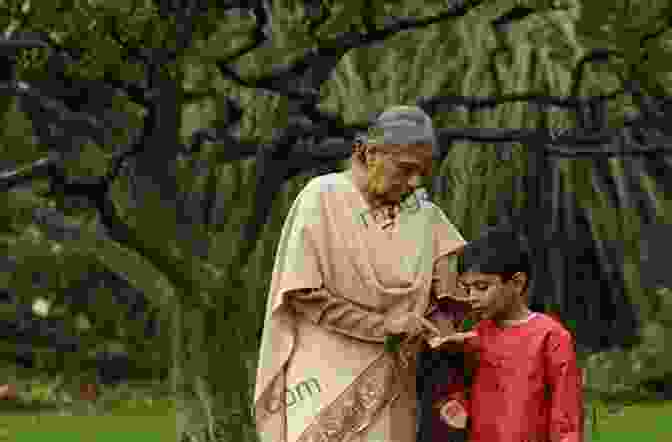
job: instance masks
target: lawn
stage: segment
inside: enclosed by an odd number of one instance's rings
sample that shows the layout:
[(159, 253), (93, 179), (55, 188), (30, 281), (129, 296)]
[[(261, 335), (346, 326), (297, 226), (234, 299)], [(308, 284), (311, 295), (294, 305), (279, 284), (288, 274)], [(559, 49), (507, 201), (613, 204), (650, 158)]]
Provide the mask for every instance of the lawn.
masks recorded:
[[(127, 402), (108, 416), (60, 416), (53, 413), (34, 414), (22, 413), (4, 413), (0, 419), (0, 441), (23, 442), (47, 441), (52, 442), (140, 442), (175, 442), (175, 419), (173, 409), (169, 404), (156, 401), (151, 405)], [(599, 419), (598, 430), (591, 442), (659, 442), (669, 440), (672, 435), (672, 401), (640, 404), (626, 407), (621, 416), (610, 416), (605, 413)]]
[(113, 411), (109, 415), (73, 416), (63, 416), (53, 412), (31, 413), (4, 413), (0, 419), (0, 441), (23, 442), (47, 441), (52, 442), (140, 442), (172, 442), (176, 440), (174, 410), (170, 404), (155, 401), (151, 406), (140, 402), (136, 403), (128, 402)]
[(593, 439), (594, 442), (660, 442), (672, 439), (672, 400), (663, 402), (656, 402), (644, 403), (626, 407), (621, 416), (601, 416), (598, 423), (597, 431)]

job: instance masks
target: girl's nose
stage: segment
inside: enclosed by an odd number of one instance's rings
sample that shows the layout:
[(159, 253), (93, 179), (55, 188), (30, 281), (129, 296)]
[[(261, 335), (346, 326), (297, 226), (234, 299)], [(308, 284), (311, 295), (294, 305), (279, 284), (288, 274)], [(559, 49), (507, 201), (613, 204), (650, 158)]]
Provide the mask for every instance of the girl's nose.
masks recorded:
[(473, 307), (481, 306), (480, 305), (481, 303), (479, 298), (473, 296), (469, 296), (467, 302)]

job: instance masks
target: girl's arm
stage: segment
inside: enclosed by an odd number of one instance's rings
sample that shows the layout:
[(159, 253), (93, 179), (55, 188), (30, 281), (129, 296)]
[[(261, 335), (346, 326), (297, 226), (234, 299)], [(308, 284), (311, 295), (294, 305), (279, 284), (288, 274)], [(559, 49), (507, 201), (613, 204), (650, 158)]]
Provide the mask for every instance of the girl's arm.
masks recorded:
[(545, 350), (545, 357), (547, 372), (547, 382), (551, 391), (550, 442), (582, 442), (583, 419), (582, 384), (580, 371), (577, 364), (576, 356), (572, 337), (569, 331), (563, 329), (550, 335), (548, 340), (548, 344)]

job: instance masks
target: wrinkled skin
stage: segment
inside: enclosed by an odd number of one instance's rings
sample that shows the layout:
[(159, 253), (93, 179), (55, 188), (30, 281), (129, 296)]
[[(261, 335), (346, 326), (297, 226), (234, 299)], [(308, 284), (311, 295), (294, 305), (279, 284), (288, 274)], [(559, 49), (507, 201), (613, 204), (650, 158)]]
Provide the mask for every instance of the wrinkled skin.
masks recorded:
[(422, 178), (431, 174), (431, 145), (424, 144), (404, 146), (367, 146), (365, 153), (365, 167), (353, 160), (353, 168), (358, 186), (365, 196), (374, 207), (393, 204), (397, 204), (406, 196), (422, 185)]

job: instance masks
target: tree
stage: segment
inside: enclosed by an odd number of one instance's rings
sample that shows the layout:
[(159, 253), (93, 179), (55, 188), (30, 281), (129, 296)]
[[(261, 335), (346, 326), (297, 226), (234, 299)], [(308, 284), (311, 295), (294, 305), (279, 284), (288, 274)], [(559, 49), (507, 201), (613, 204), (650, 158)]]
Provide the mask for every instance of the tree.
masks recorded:
[[(269, 274), (281, 222), (295, 194), (312, 174), (339, 166), (349, 153), (349, 139), (366, 128), (368, 116), (386, 105), (439, 95), (494, 96), (492, 107), (508, 94), (571, 95), (573, 83), (580, 89), (617, 84), (617, 75), (587, 66), (587, 80), (570, 82), (584, 47), (601, 49), (603, 43), (577, 36), (583, 17), (579, 2), (526, 2), (532, 12), (507, 25), (500, 18), (521, 2), (426, 2), (420, 10), (410, 2), (273, 2), (226, 2), (217, 6), (196, 1), (137, 2), (54, 2), (36, 7), (18, 0), (5, 3), (12, 41), (38, 40), (43, 49), (18, 52), (13, 80), (2, 84), (3, 91), (18, 98), (4, 105), (6, 119), (26, 115), (30, 125), (9, 147), (16, 166), (0, 179), (13, 212), (6, 219), (6, 242), (36, 243), (30, 267), (58, 256), (71, 269), (70, 256), (80, 254), (127, 278), (130, 284), (143, 292), (160, 311), (170, 336), (174, 386), (180, 399), (178, 433), (187, 440), (215, 440), (217, 431), (235, 438), (251, 439), (250, 391), (267, 282), (258, 275)], [(510, 185), (526, 169), (525, 150), (516, 148), (509, 167), (504, 167), (492, 145), (478, 146), (454, 142), (466, 139), (517, 141), (516, 132), (503, 133), (479, 128), (573, 127), (571, 111), (547, 113), (546, 122), (537, 111), (527, 111), (516, 97), (490, 112), (442, 112), (434, 119), (445, 141), (440, 173), (450, 190), (438, 198), (469, 239), (491, 214), (496, 213), (497, 187)], [(33, 240), (56, 221), (32, 222), (33, 211), (50, 205), (77, 222), (78, 239), (56, 241), (55, 253), (45, 240)], [(648, 95), (661, 88), (661, 80), (631, 69), (628, 78), (638, 80)], [(610, 125), (623, 124), (622, 103), (609, 110)], [(461, 101), (466, 110), (483, 109), (482, 102)], [(609, 90), (605, 97), (626, 101), (621, 91)], [(565, 176), (577, 176), (584, 168), (571, 166)], [(525, 190), (509, 206), (523, 206)], [(631, 66), (641, 54), (628, 51)], [(451, 127), (473, 128), (470, 136)], [(659, 117), (660, 110), (651, 105), (648, 112)], [(664, 41), (663, 33), (646, 41)], [(606, 18), (593, 16), (591, 24)]]

